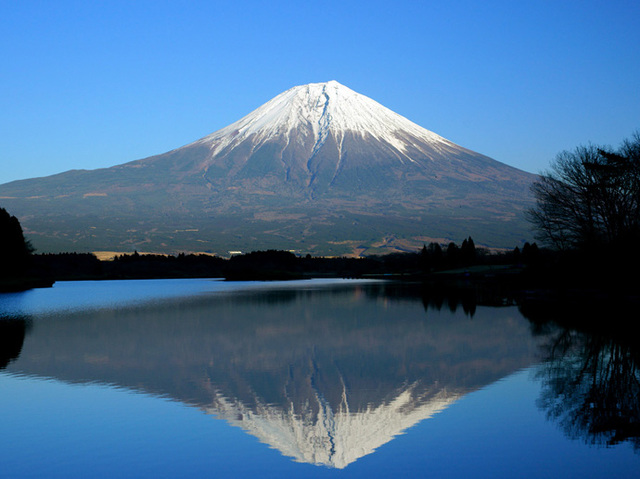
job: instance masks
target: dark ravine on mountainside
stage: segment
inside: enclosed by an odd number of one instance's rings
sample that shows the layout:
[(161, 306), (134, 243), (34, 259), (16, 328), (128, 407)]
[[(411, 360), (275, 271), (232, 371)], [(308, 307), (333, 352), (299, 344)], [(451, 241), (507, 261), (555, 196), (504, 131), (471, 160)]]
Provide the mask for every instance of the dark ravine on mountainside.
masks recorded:
[(231, 250), (283, 249), (325, 255), (416, 250), (429, 241), (459, 241), (471, 234), (477, 244), (510, 248), (531, 237), (523, 212), (533, 203), (528, 189), (535, 176), (461, 147), (417, 125), (368, 98), (332, 81), (295, 87), (274, 98), (240, 120), (204, 138), (170, 152), (108, 168), (93, 170), (74, 170), (52, 176), (11, 182), (0, 186), (0, 204), (17, 216), (38, 252), (114, 250), (162, 252), (199, 251), (226, 254)]

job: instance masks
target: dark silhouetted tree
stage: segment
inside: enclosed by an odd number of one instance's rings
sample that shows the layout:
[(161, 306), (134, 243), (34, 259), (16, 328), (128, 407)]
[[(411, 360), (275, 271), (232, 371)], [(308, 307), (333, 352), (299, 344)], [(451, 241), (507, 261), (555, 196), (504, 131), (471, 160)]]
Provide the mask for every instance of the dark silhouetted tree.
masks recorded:
[(437, 243), (431, 242), (428, 247), (428, 249), (431, 259), (433, 269), (438, 269), (442, 268), (444, 260), (444, 254), (441, 246)]
[(476, 260), (476, 248), (473, 240), (470, 236), (463, 241), (460, 250), (460, 261), (466, 266), (473, 265)]
[(536, 243), (531, 244), (527, 242), (523, 245), (522, 254), (522, 261), (526, 264), (530, 264), (534, 263), (539, 257), (539, 251), (538, 247)]
[(513, 251), (512, 253), (513, 257), (513, 263), (515, 264), (519, 264), (521, 260), (521, 252), (520, 248), (516, 246)]
[(420, 260), (420, 267), (423, 272), (429, 272), (433, 270), (438, 270), (444, 268), (444, 254), (441, 246), (438, 243), (432, 242), (428, 245), (424, 245), (420, 253), (419, 262)]
[(9, 214), (4, 208), (0, 208), (0, 276), (7, 277), (15, 276), (21, 274), (27, 266), (30, 255), (33, 249), (28, 241), (24, 237), (22, 228), (17, 218)]
[(459, 264), (460, 256), (460, 249), (454, 242), (450, 242), (447, 247), (446, 251), (446, 255), (447, 263), (449, 267), (455, 267)]
[(429, 272), (432, 266), (432, 264), (428, 249), (427, 248), (426, 244), (424, 244), (422, 249), (420, 253), (420, 269), (424, 272)]
[(631, 140), (625, 140), (620, 148), (613, 150), (591, 146), (581, 146), (572, 151), (564, 151), (557, 156), (549, 171), (542, 174), (532, 187), (537, 206), (528, 212), (528, 217), (537, 231), (538, 239), (559, 249), (580, 249), (616, 245), (630, 246), (640, 238), (640, 133), (636, 133)]

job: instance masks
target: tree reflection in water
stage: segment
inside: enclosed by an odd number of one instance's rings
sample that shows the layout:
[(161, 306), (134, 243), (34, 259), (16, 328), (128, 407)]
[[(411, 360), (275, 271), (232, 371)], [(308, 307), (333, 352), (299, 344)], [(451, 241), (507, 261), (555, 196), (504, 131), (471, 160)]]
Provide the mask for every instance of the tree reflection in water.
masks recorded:
[(387, 283), (376, 286), (372, 285), (368, 287), (367, 292), (372, 296), (383, 296), (388, 299), (399, 299), (420, 300), (426, 312), (448, 310), (454, 314), (460, 309), (469, 319), (473, 319), (479, 306), (488, 306), (493, 307), (512, 306), (517, 304), (515, 297), (508, 291), (504, 291), (494, 286), (490, 287), (459, 281), (441, 282), (409, 283)]
[(21, 317), (0, 317), (0, 370), (5, 369), (11, 362), (16, 360), (20, 355), (26, 334), (30, 327), (30, 321)]
[(625, 338), (615, 337), (602, 331), (594, 331), (592, 319), (597, 319), (601, 324), (611, 317), (611, 310), (605, 314), (601, 309), (594, 311), (570, 312), (565, 309), (561, 316), (584, 319), (590, 330), (580, 330), (574, 327), (561, 328), (551, 335), (545, 351), (546, 358), (536, 375), (543, 385), (537, 405), (546, 412), (549, 419), (556, 421), (568, 437), (583, 440), (588, 444), (598, 446), (611, 446), (629, 441), (636, 452), (640, 452), (640, 350), (630, 337)]

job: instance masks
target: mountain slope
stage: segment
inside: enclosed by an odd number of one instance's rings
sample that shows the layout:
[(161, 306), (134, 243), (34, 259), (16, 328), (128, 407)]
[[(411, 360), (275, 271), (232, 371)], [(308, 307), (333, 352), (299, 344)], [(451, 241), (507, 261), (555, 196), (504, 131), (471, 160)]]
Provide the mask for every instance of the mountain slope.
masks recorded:
[(224, 254), (229, 250), (280, 248), (320, 254), (338, 254), (418, 248), (422, 243), (434, 239), (459, 241), (470, 234), (480, 244), (511, 247), (529, 236), (521, 211), (530, 205), (529, 186), (535, 177), (459, 146), (423, 128), (366, 97), (334, 81), (295, 87), (281, 94), (238, 121), (188, 145), (160, 155), (104, 169), (72, 172), (0, 185), (0, 203), (18, 216), (38, 250), (87, 250), (210, 251)]

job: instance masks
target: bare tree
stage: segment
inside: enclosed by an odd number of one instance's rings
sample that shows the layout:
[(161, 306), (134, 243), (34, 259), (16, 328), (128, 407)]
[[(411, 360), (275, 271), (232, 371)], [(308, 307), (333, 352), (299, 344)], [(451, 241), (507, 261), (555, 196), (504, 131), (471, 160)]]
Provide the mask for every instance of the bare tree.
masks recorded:
[(545, 173), (531, 186), (536, 200), (536, 207), (528, 212), (528, 217), (536, 229), (538, 239), (559, 249), (588, 247), (628, 243), (640, 237), (640, 134), (636, 133), (630, 140), (625, 140), (620, 148), (616, 150), (593, 146), (581, 146), (572, 151), (565, 151), (559, 154)]

